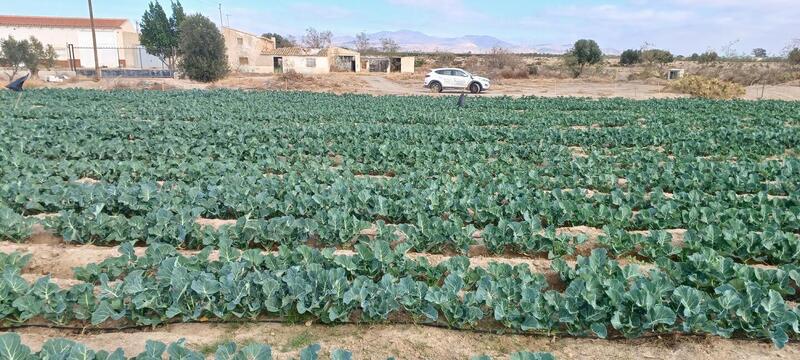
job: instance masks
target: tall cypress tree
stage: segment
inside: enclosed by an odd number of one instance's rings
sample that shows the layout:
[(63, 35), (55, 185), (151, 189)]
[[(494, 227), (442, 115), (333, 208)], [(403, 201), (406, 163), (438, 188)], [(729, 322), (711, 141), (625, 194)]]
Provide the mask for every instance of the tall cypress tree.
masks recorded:
[(179, 1), (172, 3), (172, 16), (168, 18), (162, 6), (156, 1), (148, 3), (148, 8), (143, 15), (141, 23), (140, 43), (144, 46), (147, 52), (158, 57), (173, 70), (175, 66), (179, 42), (179, 26), (186, 16), (182, 6)]

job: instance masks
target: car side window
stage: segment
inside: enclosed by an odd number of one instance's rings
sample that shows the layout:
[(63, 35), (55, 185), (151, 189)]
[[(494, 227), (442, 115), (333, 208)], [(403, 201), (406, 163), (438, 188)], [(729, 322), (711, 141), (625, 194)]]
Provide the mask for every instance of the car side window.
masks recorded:
[(466, 77), (466, 75), (463, 71), (457, 70), (453, 70), (453, 76), (455, 76)]
[(448, 70), (437, 70), (436, 73), (440, 75), (449, 75)]

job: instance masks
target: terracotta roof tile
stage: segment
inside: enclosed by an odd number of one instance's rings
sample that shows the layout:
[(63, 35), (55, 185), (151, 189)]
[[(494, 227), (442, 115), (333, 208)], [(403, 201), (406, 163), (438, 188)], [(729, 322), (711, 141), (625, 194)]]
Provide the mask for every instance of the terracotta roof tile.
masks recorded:
[(318, 56), (319, 49), (313, 49), (298, 47), (286, 47), (282, 48), (278, 48), (261, 51), (263, 55), (291, 56)]
[[(90, 28), (90, 18), (55, 17), (33, 16), (0, 15), (0, 25), (11, 26), (29, 26), (52, 27)], [(94, 18), (95, 28), (107, 28), (114, 29), (122, 27), (127, 20), (126, 19)]]
[(337, 55), (344, 56), (355, 56), (359, 53), (345, 48), (332, 47), (323, 49), (316, 49), (297, 47), (287, 47), (285, 48), (280, 48), (265, 50), (261, 53), (264, 55), (289, 56), (319, 56), (324, 57)]

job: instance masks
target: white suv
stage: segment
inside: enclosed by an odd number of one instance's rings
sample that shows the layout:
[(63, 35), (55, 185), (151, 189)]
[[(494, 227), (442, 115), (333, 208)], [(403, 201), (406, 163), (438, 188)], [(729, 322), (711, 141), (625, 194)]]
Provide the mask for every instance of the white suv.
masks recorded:
[(486, 90), (490, 87), (490, 83), (489, 79), (483, 77), (475, 76), (462, 69), (454, 68), (440, 68), (431, 70), (426, 76), (424, 82), (424, 87), (430, 89), (434, 92), (440, 92), (444, 89), (467, 89), (474, 94)]

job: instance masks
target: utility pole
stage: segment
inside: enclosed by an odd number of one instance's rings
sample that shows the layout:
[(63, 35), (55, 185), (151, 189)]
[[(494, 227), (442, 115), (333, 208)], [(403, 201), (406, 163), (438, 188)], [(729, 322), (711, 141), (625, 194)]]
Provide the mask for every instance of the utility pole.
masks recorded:
[(220, 31), (224, 26), (222, 12), (221, 3), (219, 3), (219, 8), (220, 26)]
[(94, 19), (93, 14), (92, 1), (88, 0), (89, 11), (91, 31), (92, 35), (93, 48), (95, 69), (95, 73), (94, 80), (99, 82), (100, 78), (100, 68), (98, 58), (96, 37)]

